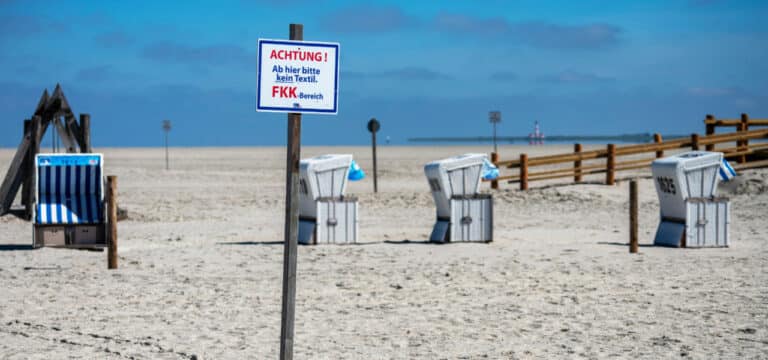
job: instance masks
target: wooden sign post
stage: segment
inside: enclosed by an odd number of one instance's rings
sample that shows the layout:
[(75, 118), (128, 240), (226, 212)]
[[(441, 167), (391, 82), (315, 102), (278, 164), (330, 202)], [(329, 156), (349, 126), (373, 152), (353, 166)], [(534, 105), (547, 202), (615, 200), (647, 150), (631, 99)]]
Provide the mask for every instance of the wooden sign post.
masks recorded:
[[(301, 113), (288, 113), (287, 169), (286, 186), (286, 213), (284, 237), (284, 258), (282, 304), (281, 333), (280, 359), (289, 360), (293, 358), (293, 348), (296, 288), (297, 256), (299, 209), (299, 174), (301, 117)], [(290, 40), (303, 40), (303, 24), (289, 24)]]
[(377, 149), (376, 136), (376, 132), (380, 129), (380, 125), (379, 121), (373, 118), (368, 122), (367, 127), (369, 131), (372, 135), (372, 145), (373, 167), (373, 175), (374, 193), (377, 193), (377, 155), (376, 151)]
[(301, 125), (302, 113), (336, 115), (338, 107), (338, 63), (339, 43), (303, 42), (303, 24), (290, 24), (289, 29), (290, 40), (281, 40), (259, 39), (258, 44), (257, 69), (257, 87), (256, 110), (266, 112), (280, 112), (287, 113), (288, 124), (287, 131), (286, 182), (283, 279), (281, 323), (280, 359), (292, 359), (293, 355), (297, 262), (298, 231), (299, 223), (299, 179)]

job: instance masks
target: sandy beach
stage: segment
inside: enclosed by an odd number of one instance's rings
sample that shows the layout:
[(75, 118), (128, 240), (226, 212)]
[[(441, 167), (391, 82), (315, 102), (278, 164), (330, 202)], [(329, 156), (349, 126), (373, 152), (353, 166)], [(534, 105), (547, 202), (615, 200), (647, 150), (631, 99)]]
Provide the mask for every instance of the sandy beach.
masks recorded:
[[(520, 192), (515, 184), (504, 184), (494, 193), (495, 225), (493, 243), (427, 244), (436, 214), (422, 166), (429, 161), (468, 152), (489, 152), (488, 147), (443, 146), (383, 147), (379, 149), (379, 194), (372, 193), (372, 178), (349, 184), (348, 193), (360, 197), (360, 244), (299, 247), (295, 347), (296, 359), (501, 359), (602, 358), (768, 359), (768, 170), (749, 170), (719, 191), (732, 199), (731, 248), (675, 249), (651, 246), (658, 221), (658, 202), (649, 170), (640, 171), (640, 255), (628, 254), (628, 173), (620, 173), (617, 186), (595, 184), (565, 185), (561, 182), (531, 183), (532, 190)], [(9, 215), (0, 218), (0, 359), (253, 359), (276, 358), (279, 349), (284, 213), (285, 148), (171, 148), (171, 170), (165, 171), (163, 148), (95, 149), (105, 154), (105, 173), (118, 175), (119, 205), (128, 211), (129, 219), (119, 223), (119, 270), (106, 270), (106, 252), (46, 248), (31, 250), (31, 224)], [(366, 171), (372, 171), (370, 147), (304, 147), (302, 157), (331, 153), (351, 153)], [(572, 145), (522, 146), (501, 146), (501, 158), (571, 151)], [(0, 170), (4, 176), (15, 150), (1, 149)]]

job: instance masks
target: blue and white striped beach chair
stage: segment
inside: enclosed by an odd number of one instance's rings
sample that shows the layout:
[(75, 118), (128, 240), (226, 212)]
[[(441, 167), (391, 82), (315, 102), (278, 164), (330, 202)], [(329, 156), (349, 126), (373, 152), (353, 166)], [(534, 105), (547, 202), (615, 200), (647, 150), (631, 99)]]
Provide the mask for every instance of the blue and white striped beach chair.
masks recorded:
[(107, 244), (106, 238), (104, 194), (103, 159), (102, 154), (38, 154), (36, 158), (37, 200), (34, 217), (34, 246), (103, 247)]

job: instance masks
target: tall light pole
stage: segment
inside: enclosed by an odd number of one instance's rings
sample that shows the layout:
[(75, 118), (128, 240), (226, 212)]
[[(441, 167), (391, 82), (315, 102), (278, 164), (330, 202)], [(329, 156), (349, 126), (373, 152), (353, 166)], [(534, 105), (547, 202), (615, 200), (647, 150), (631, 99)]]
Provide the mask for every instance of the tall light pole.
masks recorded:
[(171, 121), (169, 120), (163, 120), (163, 122), (162, 127), (165, 133), (165, 154), (166, 166), (166, 170), (169, 170), (169, 164), (168, 143), (168, 135), (171, 129)]
[(493, 139), (494, 153), (498, 153), (497, 148), (497, 139), (496, 124), (501, 122), (501, 112), (499, 111), (490, 111), (489, 114), (489, 119), (490, 121), (493, 125)]

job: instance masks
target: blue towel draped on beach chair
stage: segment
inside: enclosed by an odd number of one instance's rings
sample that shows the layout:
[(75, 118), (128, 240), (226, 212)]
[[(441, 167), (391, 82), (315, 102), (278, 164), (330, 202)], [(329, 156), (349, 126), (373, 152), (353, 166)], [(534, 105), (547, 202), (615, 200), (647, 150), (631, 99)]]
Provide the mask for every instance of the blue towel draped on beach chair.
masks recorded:
[(350, 166), (350, 168), (348, 174), (348, 180), (354, 181), (358, 181), (364, 179), (365, 177), (365, 173), (359, 165), (353, 160), (352, 159)]
[(36, 156), (37, 172), (37, 201), (35, 222), (39, 224), (94, 224), (103, 222), (103, 203), (102, 156), (98, 154), (74, 154), (52, 155), (42, 154)]
[(720, 166), (719, 173), (721, 180), (726, 182), (732, 180), (737, 174), (733, 168), (725, 158), (723, 158)]
[(498, 178), (499, 176), (499, 171), (497, 167), (491, 162), (487, 159), (484, 159), (483, 163), (482, 176), (484, 180), (494, 180)]

